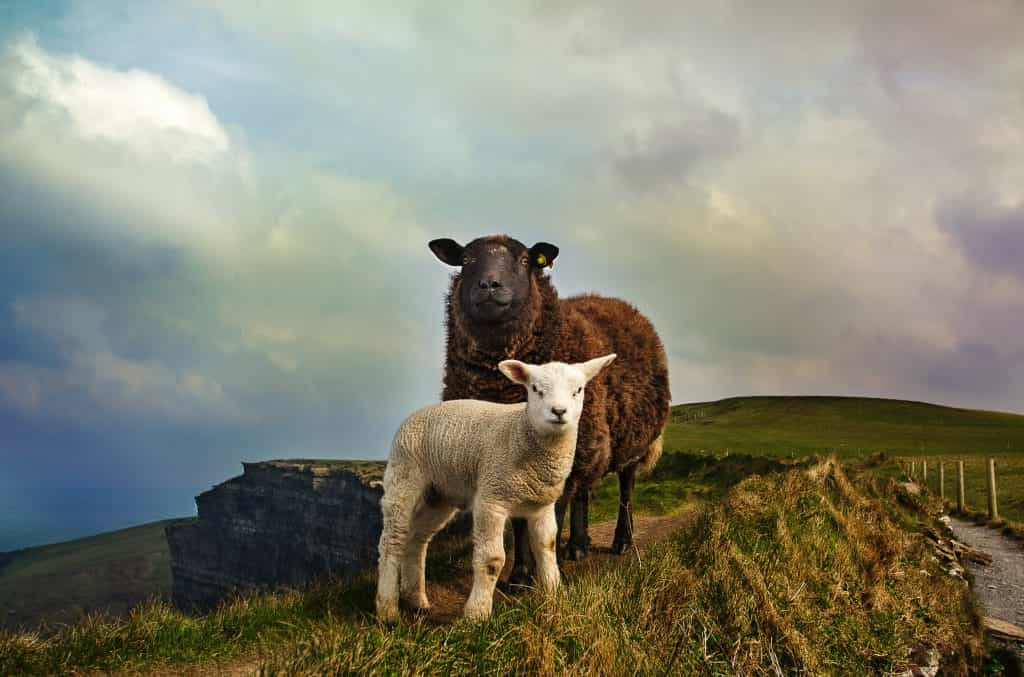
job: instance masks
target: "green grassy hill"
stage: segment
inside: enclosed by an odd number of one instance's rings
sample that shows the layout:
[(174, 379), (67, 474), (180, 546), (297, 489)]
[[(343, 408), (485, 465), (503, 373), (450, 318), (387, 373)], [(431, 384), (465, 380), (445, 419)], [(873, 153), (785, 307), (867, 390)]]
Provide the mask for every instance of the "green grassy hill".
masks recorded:
[(666, 435), (666, 448), (679, 451), (736, 452), (768, 456), (818, 454), (835, 452), (842, 457), (858, 456), (880, 451), (896, 455), (966, 455), (1024, 453), (1024, 415), (947, 407), (919, 402), (871, 398), (839, 397), (738, 397), (718, 401), (679, 405), (672, 408), (670, 425)]
[(150, 597), (168, 597), (171, 583), (168, 546), (164, 534), (165, 526), (175, 520), (165, 520), (76, 540), (6, 553), (0, 572), (0, 628), (34, 624), (43, 619), (51, 623), (75, 621), (87, 612), (106, 610), (116, 614), (122, 613)]

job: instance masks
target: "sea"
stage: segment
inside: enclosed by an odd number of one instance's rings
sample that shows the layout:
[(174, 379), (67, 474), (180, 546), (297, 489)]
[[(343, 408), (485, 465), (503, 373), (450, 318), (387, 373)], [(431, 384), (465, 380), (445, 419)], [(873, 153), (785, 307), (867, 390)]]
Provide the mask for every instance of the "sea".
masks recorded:
[(71, 540), (169, 518), (194, 516), (196, 512), (194, 497), (204, 490), (197, 488), (76, 488), (19, 488), (16, 492), (0, 491), (0, 552)]

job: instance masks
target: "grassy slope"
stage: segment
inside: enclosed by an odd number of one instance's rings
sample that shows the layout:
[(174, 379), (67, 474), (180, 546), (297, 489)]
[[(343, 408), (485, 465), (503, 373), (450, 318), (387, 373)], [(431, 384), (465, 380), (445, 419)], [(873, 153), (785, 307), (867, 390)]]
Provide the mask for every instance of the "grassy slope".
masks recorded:
[(76, 620), (84, 613), (106, 609), (120, 614), (149, 597), (168, 595), (171, 585), (168, 548), (164, 534), (164, 527), (174, 520), (166, 520), (76, 540), (11, 552), (8, 562), (0, 571), (0, 625), (33, 624), (42, 617), (54, 623)]
[(984, 470), (984, 456), (996, 456), (1001, 515), (1013, 521), (1024, 522), (1024, 415), (954, 408), (910, 401), (864, 398), (812, 397), (750, 397), (675, 406), (666, 436), (667, 450), (704, 450), (711, 454), (740, 453), (781, 456), (836, 452), (843, 459), (881, 451), (900, 456), (928, 458), (931, 467), (929, 485), (938, 492), (938, 462), (945, 462), (946, 498), (955, 498), (955, 460), (965, 460), (965, 483), (967, 503), (971, 508), (985, 510), (987, 497)]
[[(633, 558), (575, 576), (552, 599), (529, 594), (501, 607), (489, 623), (438, 625), (411, 618), (390, 629), (373, 621), (373, 578), (320, 586), (304, 593), (242, 599), (208, 616), (188, 617), (157, 604), (140, 609), (124, 624), (94, 619), (46, 640), (25, 634), (0, 636), (0, 673), (54, 673), (201, 662), (256, 653), (266, 674), (319, 674), (335, 672), (510, 673), (682, 674), (709, 673), (769, 674), (780, 672), (867, 674), (907, 668), (907, 647), (938, 647), (952, 674), (977, 667), (979, 633), (966, 587), (941, 572), (920, 537), (897, 526), (921, 518), (893, 502), (885, 485), (866, 474), (851, 482), (841, 468), (826, 462), (812, 471), (802, 468), (745, 480), (699, 512), (693, 526), (644, 554), (642, 563)], [(439, 562), (435, 552), (428, 577), (468, 569), (465, 550)]]
[(946, 455), (1024, 452), (1024, 415), (953, 408), (916, 402), (868, 398), (814, 397), (749, 397), (727, 399), (714, 402), (679, 405), (672, 408), (672, 423), (666, 435), (666, 447), (675, 450), (704, 450), (719, 453), (728, 451), (762, 455), (781, 455), (837, 452), (842, 458), (885, 451), (893, 455)]

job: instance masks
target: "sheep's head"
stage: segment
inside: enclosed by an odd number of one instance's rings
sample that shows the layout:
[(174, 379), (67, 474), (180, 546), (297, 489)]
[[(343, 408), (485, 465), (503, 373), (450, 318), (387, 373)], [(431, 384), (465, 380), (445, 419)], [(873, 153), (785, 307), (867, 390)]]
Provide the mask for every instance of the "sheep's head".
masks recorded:
[(513, 381), (527, 387), (527, 414), (532, 426), (541, 434), (561, 434), (576, 430), (583, 407), (585, 384), (616, 358), (614, 353), (585, 362), (576, 364), (552, 362), (540, 366), (527, 364), (516, 360), (504, 360), (499, 365), (500, 371)]
[(488, 236), (474, 240), (464, 247), (451, 239), (437, 239), (429, 243), (430, 250), (444, 263), (461, 268), (459, 295), (460, 306), (470, 320), (491, 325), (516, 320), (522, 307), (529, 302), (534, 275), (552, 265), (560, 250), (555, 246), (541, 241), (529, 248), (517, 240), (504, 236)]

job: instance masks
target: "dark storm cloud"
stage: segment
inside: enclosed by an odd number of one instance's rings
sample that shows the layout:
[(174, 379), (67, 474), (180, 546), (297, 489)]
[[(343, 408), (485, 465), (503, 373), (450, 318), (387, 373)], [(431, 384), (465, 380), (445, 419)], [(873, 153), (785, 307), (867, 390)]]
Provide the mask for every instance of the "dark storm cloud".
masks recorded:
[(656, 189), (683, 181), (691, 169), (702, 161), (712, 160), (738, 147), (740, 134), (739, 122), (724, 112), (711, 109), (686, 110), (681, 105), (669, 121), (656, 123), (648, 128), (627, 130), (615, 148), (609, 150), (607, 162), (615, 175), (635, 189)]
[(1024, 282), (1024, 203), (1011, 206), (994, 205), (991, 201), (972, 197), (965, 197), (947, 201), (937, 210), (936, 219), (941, 228), (952, 237), (957, 247), (972, 264), (987, 272), (1013, 275)]

